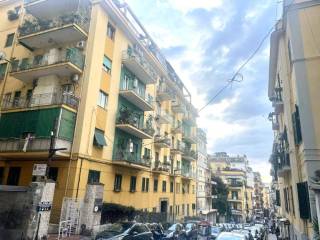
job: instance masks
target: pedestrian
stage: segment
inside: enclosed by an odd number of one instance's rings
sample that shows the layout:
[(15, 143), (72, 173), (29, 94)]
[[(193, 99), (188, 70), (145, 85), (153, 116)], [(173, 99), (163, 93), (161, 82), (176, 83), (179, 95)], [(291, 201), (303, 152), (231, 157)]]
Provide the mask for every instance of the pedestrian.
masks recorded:
[(254, 238), (251, 232), (251, 230), (249, 230), (249, 240), (254, 240)]
[(277, 240), (278, 240), (280, 235), (280, 231), (279, 226), (277, 226), (275, 232)]

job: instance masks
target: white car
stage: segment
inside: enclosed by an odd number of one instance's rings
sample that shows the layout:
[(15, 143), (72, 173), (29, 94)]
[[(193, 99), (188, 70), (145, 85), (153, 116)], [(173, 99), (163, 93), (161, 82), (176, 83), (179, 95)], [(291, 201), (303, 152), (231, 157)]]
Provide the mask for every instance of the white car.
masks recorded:
[(246, 236), (244, 234), (231, 232), (223, 232), (215, 239), (218, 240), (247, 240)]

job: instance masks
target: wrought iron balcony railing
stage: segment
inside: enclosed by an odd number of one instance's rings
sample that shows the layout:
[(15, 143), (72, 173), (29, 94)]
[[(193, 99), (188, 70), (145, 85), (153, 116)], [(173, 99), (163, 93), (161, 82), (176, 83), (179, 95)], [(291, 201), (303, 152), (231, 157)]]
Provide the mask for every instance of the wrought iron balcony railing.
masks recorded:
[(171, 163), (167, 161), (162, 162), (158, 160), (156, 161), (155, 161), (153, 170), (155, 171), (159, 171), (170, 172), (171, 167)]
[(85, 13), (75, 12), (69, 12), (69, 13), (62, 15), (56, 17), (52, 19), (40, 19), (34, 18), (30, 16), (27, 17), (19, 28), (19, 37), (23, 37), (29, 35), (46, 31), (51, 29), (62, 28), (65, 26), (69, 25), (74, 24), (78, 25), (83, 30), (88, 33), (89, 27), (89, 18)]
[(66, 63), (70, 62), (71, 63), (80, 69), (83, 70), (84, 66), (84, 56), (81, 51), (76, 48), (68, 48), (60, 50), (54, 49), (54, 51), (50, 51), (45, 54), (41, 55), (34, 56), (33, 58), (24, 58), (21, 60), (14, 60), (12, 63), (12, 67), (11, 72), (13, 73), (21, 71), (29, 70), (38, 68), (62, 63)]
[(125, 149), (117, 149), (113, 160), (116, 161), (125, 161), (127, 162), (145, 166), (150, 167), (151, 165), (152, 157), (150, 156), (142, 156), (144, 157), (139, 156), (136, 152), (131, 152)]
[(24, 96), (16, 97), (11, 100), (6, 100), (6, 99), (3, 101), (2, 110), (7, 110), (25, 108), (30, 108), (43, 106), (54, 105), (58, 105), (63, 104), (68, 106), (74, 109), (78, 108), (79, 99), (77, 97), (70, 93), (66, 92), (62, 93), (52, 93), (38, 94), (34, 94), (30, 96)]

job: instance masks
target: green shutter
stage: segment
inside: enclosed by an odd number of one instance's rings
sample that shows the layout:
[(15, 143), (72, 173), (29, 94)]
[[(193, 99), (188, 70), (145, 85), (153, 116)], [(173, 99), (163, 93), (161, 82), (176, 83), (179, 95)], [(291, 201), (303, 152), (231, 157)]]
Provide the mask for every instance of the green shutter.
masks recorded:
[(65, 139), (72, 142), (74, 133), (76, 118), (76, 114), (70, 111), (63, 109), (62, 111), (60, 127), (59, 132), (59, 138)]
[(301, 183), (297, 183), (297, 187), (299, 206), (300, 218), (303, 219), (310, 219), (311, 215), (310, 214), (310, 204), (309, 200), (308, 183), (306, 182), (299, 182)]
[(99, 147), (107, 146), (107, 144), (104, 136), (104, 132), (98, 129), (95, 129), (94, 140), (94, 144)]

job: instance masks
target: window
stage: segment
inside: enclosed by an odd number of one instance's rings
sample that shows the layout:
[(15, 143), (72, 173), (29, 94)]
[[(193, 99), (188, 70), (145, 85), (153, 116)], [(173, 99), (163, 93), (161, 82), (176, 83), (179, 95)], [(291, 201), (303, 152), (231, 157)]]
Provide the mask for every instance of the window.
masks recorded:
[(16, 185), (14, 186), (18, 185), (20, 177), (21, 169), (21, 167), (10, 167), (7, 179), (7, 185)]
[(104, 131), (101, 130), (96, 128), (95, 131), (94, 135), (94, 139), (93, 143), (96, 147), (101, 148), (104, 146), (108, 146), (107, 145), (104, 135)]
[(170, 215), (174, 214), (173, 213), (173, 206), (171, 204), (169, 210)]
[(58, 167), (50, 167), (49, 170), (49, 174), (48, 172), (49, 178), (49, 179), (54, 180), (56, 183), (58, 176)]
[(144, 178), (143, 176), (142, 181), (142, 192), (148, 192), (149, 188), (149, 178)]
[(7, 67), (7, 63), (3, 63), (1, 64), (0, 65), (0, 80), (2, 80), (4, 78)]
[(118, 192), (121, 191), (122, 175), (118, 174), (115, 175), (114, 186), (114, 191)]
[(166, 181), (162, 181), (162, 192), (166, 192)]
[(104, 56), (103, 61), (103, 67), (106, 72), (110, 74), (111, 74), (112, 63), (111, 61), (108, 57)]
[(115, 34), (115, 28), (109, 23), (108, 22), (107, 29), (107, 36), (112, 40), (114, 40)]
[(4, 167), (0, 167), (0, 185), (4, 184), (3, 183), (4, 171)]
[(14, 38), (14, 33), (10, 33), (12, 34), (8, 34), (7, 37), (5, 45), (5, 47), (9, 47), (12, 46)]
[(14, 93), (13, 106), (19, 106), (20, 99), (21, 93), (21, 91), (17, 91)]
[(87, 183), (90, 184), (95, 183), (99, 183), (100, 181), (100, 171), (90, 170), (89, 170)]
[(182, 204), (182, 215), (185, 215), (185, 206), (186, 205)]
[(189, 216), (189, 204), (187, 204), (187, 216)]
[(302, 140), (302, 135), (300, 119), (299, 109), (297, 105), (295, 105), (295, 111), (292, 115), (292, 123), (293, 127), (294, 135), (295, 144), (297, 145), (301, 144)]
[(129, 191), (131, 192), (135, 192), (136, 190), (136, 178), (137, 180), (136, 176), (131, 176), (130, 181), (130, 187)]
[(306, 182), (299, 182), (301, 183), (297, 183), (297, 189), (299, 205), (300, 218), (303, 219), (310, 219), (311, 216), (310, 211), (310, 205), (308, 187), (308, 183)]
[(180, 183), (176, 183), (176, 193), (180, 193)]
[(13, 94), (9, 93), (6, 93), (4, 96), (3, 102), (6, 107), (9, 107), (10, 106), (11, 96)]
[(158, 191), (158, 179), (154, 179), (154, 190), (153, 188), (154, 192), (156, 192)]
[(170, 183), (170, 192), (173, 193), (174, 189), (174, 184), (172, 180)]
[(147, 148), (144, 148), (144, 156), (146, 159), (150, 159), (151, 157), (151, 150)]
[(100, 90), (99, 93), (97, 105), (105, 109), (107, 108), (108, 100), (108, 94), (107, 94), (104, 92)]

